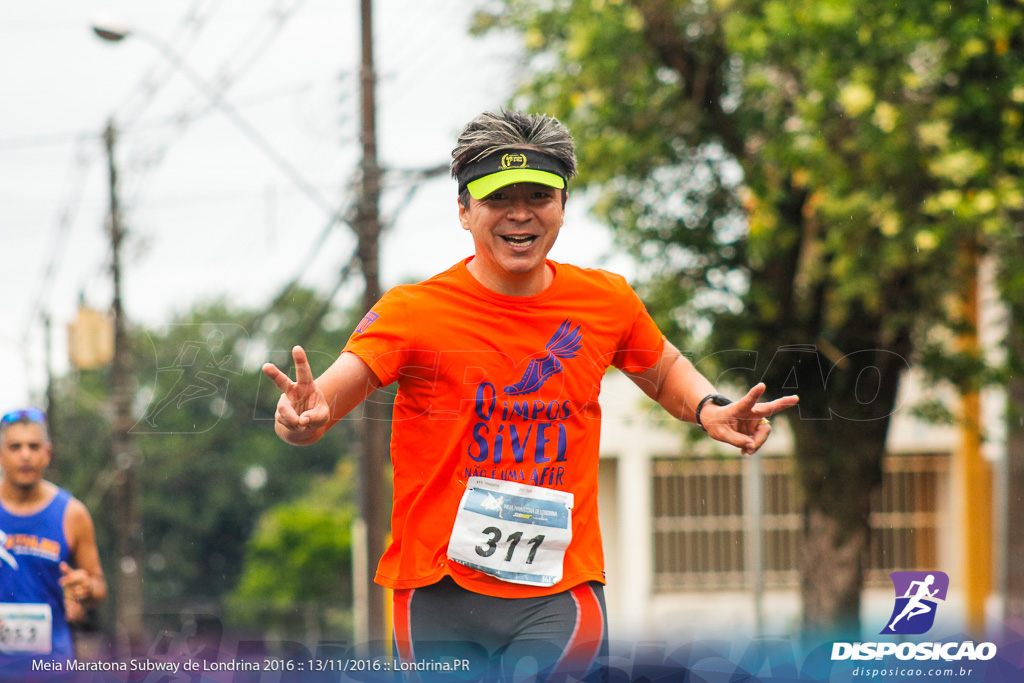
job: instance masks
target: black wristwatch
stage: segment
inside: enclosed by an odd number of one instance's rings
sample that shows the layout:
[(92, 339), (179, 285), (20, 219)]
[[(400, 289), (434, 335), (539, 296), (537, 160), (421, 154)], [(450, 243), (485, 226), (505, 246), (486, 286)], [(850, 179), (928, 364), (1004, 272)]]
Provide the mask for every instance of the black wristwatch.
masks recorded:
[(703, 408), (707, 402), (711, 402), (718, 406), (725, 406), (731, 404), (733, 401), (718, 393), (711, 393), (704, 397), (697, 405), (695, 412), (695, 421), (705, 432), (707, 431), (701, 420), (701, 413)]

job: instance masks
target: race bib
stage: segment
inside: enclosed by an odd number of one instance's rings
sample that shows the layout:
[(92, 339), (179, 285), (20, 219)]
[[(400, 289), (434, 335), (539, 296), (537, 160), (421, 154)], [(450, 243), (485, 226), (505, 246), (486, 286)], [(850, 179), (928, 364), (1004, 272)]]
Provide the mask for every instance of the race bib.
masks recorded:
[(52, 613), (50, 605), (30, 603), (0, 603), (0, 652), (7, 654), (50, 654), (52, 650)]
[(572, 512), (574, 497), (572, 493), (495, 479), (475, 477), (470, 478), (455, 520), (447, 553), (451, 560), (508, 582), (540, 586), (552, 586), (562, 579), (564, 554), (572, 538)]

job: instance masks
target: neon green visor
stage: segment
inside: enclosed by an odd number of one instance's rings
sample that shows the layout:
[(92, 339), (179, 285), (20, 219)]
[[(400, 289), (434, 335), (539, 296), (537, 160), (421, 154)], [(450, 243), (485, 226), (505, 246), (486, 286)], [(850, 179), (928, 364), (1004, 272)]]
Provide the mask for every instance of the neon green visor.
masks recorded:
[(566, 172), (563, 163), (548, 154), (534, 150), (519, 149), (500, 152), (468, 165), (458, 176), (460, 194), (467, 188), (474, 199), (482, 199), (501, 187), (517, 183), (535, 183), (559, 189), (566, 188)]

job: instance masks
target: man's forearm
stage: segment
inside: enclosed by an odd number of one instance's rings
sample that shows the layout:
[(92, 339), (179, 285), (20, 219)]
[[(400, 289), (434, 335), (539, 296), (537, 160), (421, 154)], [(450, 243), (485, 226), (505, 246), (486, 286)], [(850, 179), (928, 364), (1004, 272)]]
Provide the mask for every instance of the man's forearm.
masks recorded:
[(678, 419), (690, 422), (696, 422), (695, 410), (702, 398), (715, 391), (714, 385), (708, 380), (693, 366), (691, 362), (680, 354), (674, 359), (659, 389), (656, 400), (669, 414)]

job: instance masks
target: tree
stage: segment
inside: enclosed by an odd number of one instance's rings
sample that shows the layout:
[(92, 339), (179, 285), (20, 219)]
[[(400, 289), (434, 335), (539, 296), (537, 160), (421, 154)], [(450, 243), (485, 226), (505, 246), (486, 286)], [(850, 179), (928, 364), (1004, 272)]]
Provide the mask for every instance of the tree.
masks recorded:
[[(130, 432), (138, 455), (137, 475), (146, 552), (144, 571), (147, 608), (151, 613), (176, 612), (181, 608), (220, 611), (222, 599), (242, 575), (247, 544), (261, 514), (273, 506), (305, 494), (318, 478), (332, 474), (354, 440), (351, 422), (343, 421), (318, 443), (299, 451), (280, 442), (271, 424), (279, 393), (258, 369), (268, 357), (287, 368), (292, 344), (301, 339), (316, 371), (324, 370), (342, 347), (353, 322), (311, 290), (296, 290), (265, 311), (237, 309), (220, 302), (197, 305), (168, 324), (132, 331), (133, 369), (136, 423)], [(111, 505), (105, 504), (116, 469), (110, 461), (105, 371), (83, 371), (61, 379), (55, 392), (61, 418), (55, 446), (54, 479), (82, 499), (93, 513), (102, 560), (108, 575), (116, 569)]]
[(595, 214), (613, 227), (646, 267), (648, 301), (670, 333), (717, 352), (719, 378), (767, 382), (770, 392), (799, 392), (802, 404), (787, 417), (794, 432), (797, 476), (804, 498), (801, 579), (804, 631), (857, 628), (868, 530), (868, 495), (881, 479), (881, 461), (902, 375), (913, 361), (967, 389), (985, 377), (977, 356), (956, 350), (951, 340), (969, 329), (948, 304), (972, 275), (977, 258), (1014, 239), (1024, 201), (1021, 189), (1024, 5), (1006, 1), (949, 3), (927, 0), (893, 3), (853, 0), (800, 3), (742, 0), (555, 0), (543, 3), (494, 0), (477, 16), (476, 31), (511, 29), (523, 36), (527, 78), (513, 105), (554, 114), (569, 126), (578, 142), (582, 186), (595, 190)]
[(352, 548), (351, 527), (356, 514), (352, 486), (356, 477), (352, 460), (343, 460), (335, 474), (318, 478), (307, 494), (293, 501), (276, 505), (263, 514), (248, 544), (243, 572), (228, 601), (230, 619), (233, 623), (265, 632), (276, 628), (286, 635), (310, 626), (308, 614), (311, 610), (317, 615), (316, 626), (321, 626), (321, 615), (332, 621), (330, 631), (334, 639), (352, 638), (352, 624), (348, 616), (352, 601)]

